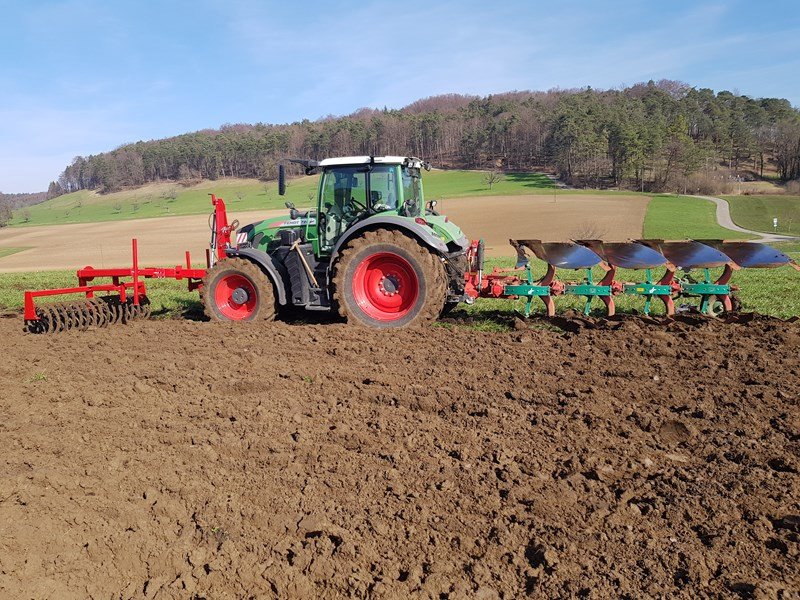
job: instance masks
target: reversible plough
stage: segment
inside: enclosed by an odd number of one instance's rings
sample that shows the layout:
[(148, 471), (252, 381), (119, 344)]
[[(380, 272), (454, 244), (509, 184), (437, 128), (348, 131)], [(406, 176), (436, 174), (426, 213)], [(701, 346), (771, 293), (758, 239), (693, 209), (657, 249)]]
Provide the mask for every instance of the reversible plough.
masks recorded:
[[(668, 241), (649, 239), (621, 243), (592, 240), (581, 240), (570, 242), (543, 242), (539, 240), (508, 240), (517, 252), (517, 266), (513, 269), (496, 268), (485, 276), (481, 270), (467, 274), (467, 293), (473, 298), (526, 298), (525, 316), (530, 316), (534, 297), (543, 302), (548, 316), (555, 316), (555, 297), (571, 295), (585, 297), (584, 314), (589, 315), (593, 299), (598, 299), (604, 303), (608, 317), (615, 314), (615, 297), (623, 294), (644, 297), (643, 314), (650, 315), (653, 298), (663, 302), (666, 316), (675, 315), (677, 299), (698, 298), (700, 303), (681, 305), (682, 310), (689, 309), (713, 316), (735, 310), (732, 293), (739, 288), (729, 283), (733, 272), (743, 268), (775, 268), (788, 265), (800, 272), (800, 266), (787, 255), (763, 243), (717, 240)], [(533, 277), (528, 251), (547, 265), (546, 274), (538, 280)], [(619, 268), (644, 272), (640, 281), (620, 282), (616, 278)], [(558, 269), (584, 271), (585, 277), (579, 281), (566, 281), (558, 278)], [(482, 242), (472, 242), (470, 250), (478, 264), (482, 263)], [(605, 273), (600, 281), (594, 282), (593, 271), (597, 266)], [(723, 267), (716, 279), (712, 278), (711, 269)], [(655, 270), (664, 268), (660, 278), (653, 277)]]
[[(470, 242), (458, 226), (435, 210), (436, 203), (424, 201), (421, 172), (431, 166), (417, 158), (357, 156), (322, 160), (293, 160), (304, 168), (306, 174), (321, 173), (316, 208), (303, 212), (286, 202), (289, 214), (241, 226), (235, 220), (229, 223), (224, 201), (212, 194), (211, 239), (204, 268), (193, 268), (187, 251), (184, 265), (171, 268), (140, 268), (136, 239), (132, 243), (133, 262), (131, 268), (78, 270), (76, 287), (24, 292), (25, 330), (34, 333), (51, 333), (149, 317), (151, 311), (145, 281), (164, 278), (187, 281), (189, 290), (199, 290), (206, 315), (214, 321), (269, 320), (285, 308), (336, 312), (349, 321), (380, 329), (428, 323), (460, 303), (482, 298), (526, 299), (525, 314), (530, 316), (535, 298), (541, 299), (547, 315), (554, 316), (558, 297), (583, 296), (586, 315), (596, 299), (602, 302), (608, 315), (615, 315), (615, 297), (636, 296), (643, 298), (642, 313), (651, 314), (653, 299), (662, 302), (667, 316), (687, 309), (714, 316), (736, 309), (730, 277), (740, 268), (799, 267), (785, 254), (763, 243), (710, 240), (608, 242), (596, 240), (549, 242), (537, 240), (510, 240), (518, 256), (516, 268), (485, 271), (483, 241)], [(40, 298), (79, 294), (80, 300), (37, 304)], [(536, 278), (530, 261), (533, 256), (547, 266), (542, 277)], [(279, 194), (285, 192), (285, 170), (279, 166)], [(564, 270), (582, 273), (579, 278), (562, 278)], [(622, 281), (622, 270), (634, 281)]]

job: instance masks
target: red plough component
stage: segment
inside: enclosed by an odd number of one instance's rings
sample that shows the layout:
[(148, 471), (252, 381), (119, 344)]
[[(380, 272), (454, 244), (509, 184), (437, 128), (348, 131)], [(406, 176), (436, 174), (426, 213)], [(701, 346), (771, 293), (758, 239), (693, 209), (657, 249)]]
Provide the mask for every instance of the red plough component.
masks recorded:
[[(84, 329), (91, 325), (104, 326), (112, 322), (125, 322), (137, 318), (147, 318), (151, 312), (146, 292), (145, 279), (164, 279), (187, 280), (189, 291), (200, 288), (207, 269), (192, 269), (190, 253), (185, 253), (186, 265), (172, 268), (139, 268), (137, 239), (132, 239), (132, 268), (96, 269), (90, 266), (76, 271), (79, 285), (75, 287), (32, 291), (26, 291), (24, 297), (24, 309), (25, 329), (33, 333), (53, 333), (73, 328)], [(67, 294), (85, 294), (85, 300), (48, 304), (36, 307), (35, 298), (54, 296)], [(112, 283), (91, 284), (96, 278), (110, 278)], [(96, 297), (99, 293), (109, 293), (109, 295)]]

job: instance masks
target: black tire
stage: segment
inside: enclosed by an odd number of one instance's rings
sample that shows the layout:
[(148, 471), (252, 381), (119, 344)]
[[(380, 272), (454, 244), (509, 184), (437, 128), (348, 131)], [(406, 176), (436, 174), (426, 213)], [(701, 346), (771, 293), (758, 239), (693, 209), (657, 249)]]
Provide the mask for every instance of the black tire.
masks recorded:
[[(205, 274), (201, 291), (201, 296), (206, 316), (213, 321), (273, 321), (276, 314), (276, 303), (273, 285), (266, 274), (255, 264), (245, 259), (235, 257), (221, 260)], [(237, 283), (241, 283), (241, 288), (247, 292), (247, 300), (239, 305), (227, 292)]]
[[(382, 329), (428, 325), (437, 319), (443, 308), (447, 290), (447, 282), (444, 267), (439, 257), (410, 237), (397, 230), (369, 231), (347, 242), (341, 252), (341, 256), (335, 265), (332, 279), (334, 303), (338, 313), (350, 323)], [(356, 278), (362, 276), (358, 266), (380, 255), (402, 264), (406, 270), (408, 285), (416, 285), (417, 292), (414, 298), (408, 300), (408, 306), (402, 311), (402, 316), (390, 316), (384, 315), (377, 317), (357, 302)], [(383, 279), (390, 279), (391, 275), (386, 275)], [(360, 297), (364, 303), (363, 291)]]

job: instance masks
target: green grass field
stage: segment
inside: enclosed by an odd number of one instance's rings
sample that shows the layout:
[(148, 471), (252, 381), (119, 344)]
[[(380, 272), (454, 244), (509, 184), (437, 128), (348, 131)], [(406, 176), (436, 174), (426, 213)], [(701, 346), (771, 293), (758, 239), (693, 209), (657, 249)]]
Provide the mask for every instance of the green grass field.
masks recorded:
[(777, 233), (782, 234), (800, 236), (800, 196), (778, 195), (749, 195), (747, 196), (726, 196), (722, 197), (729, 202), (731, 215), (735, 223), (741, 227), (756, 231), (773, 232), (773, 218), (778, 217), (778, 224)]
[(22, 251), (28, 248), (0, 247), (0, 259)]
[(652, 198), (646, 214), (644, 226), (644, 238), (683, 239), (687, 238), (704, 239), (753, 239), (754, 236), (748, 236), (721, 227), (716, 223), (715, 206), (712, 202), (696, 198), (680, 196), (664, 195), (657, 195)]
[[(104, 195), (85, 190), (65, 195), (43, 203), (15, 211), (11, 226), (26, 226), (82, 223), (208, 213), (211, 209), (209, 195), (213, 193), (224, 198), (228, 207), (234, 212), (283, 208), (285, 201), (292, 201), (300, 208), (315, 206), (318, 181), (318, 175), (289, 180), (285, 198), (278, 195), (276, 182), (263, 183), (256, 180), (228, 179), (205, 181), (188, 188), (172, 182), (151, 184), (139, 188)], [(507, 173), (489, 189), (484, 179), (485, 171), (435, 170), (423, 174), (426, 199), (438, 199), (462, 197), (538, 194), (592, 194), (635, 195), (635, 192), (584, 190), (557, 190), (551, 180), (542, 173)]]
[(290, 181), (288, 198), (277, 195), (277, 185), (274, 181), (265, 185), (255, 180), (222, 180), (214, 182), (207, 181), (189, 188), (184, 188), (176, 184), (152, 184), (140, 188), (104, 195), (85, 190), (61, 196), (26, 209), (15, 211), (11, 226), (46, 225), (109, 221), (208, 213), (212, 210), (209, 193), (214, 193), (224, 198), (228, 206), (234, 211), (282, 208), (286, 199), (291, 199), (299, 205), (309, 204), (308, 193), (316, 194), (317, 177), (304, 177)]

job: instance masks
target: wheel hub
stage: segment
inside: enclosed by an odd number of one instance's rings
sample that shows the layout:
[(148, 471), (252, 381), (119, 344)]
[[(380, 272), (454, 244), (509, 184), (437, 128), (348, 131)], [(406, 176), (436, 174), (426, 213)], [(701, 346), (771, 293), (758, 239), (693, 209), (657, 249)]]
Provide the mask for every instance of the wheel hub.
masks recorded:
[(401, 287), (400, 277), (394, 273), (389, 273), (381, 278), (379, 285), (380, 292), (386, 296), (392, 297), (394, 294), (399, 292)]
[(242, 287), (237, 287), (232, 293), (231, 297), (233, 301), (237, 304), (241, 305), (246, 303), (249, 299), (249, 294), (247, 290)]

